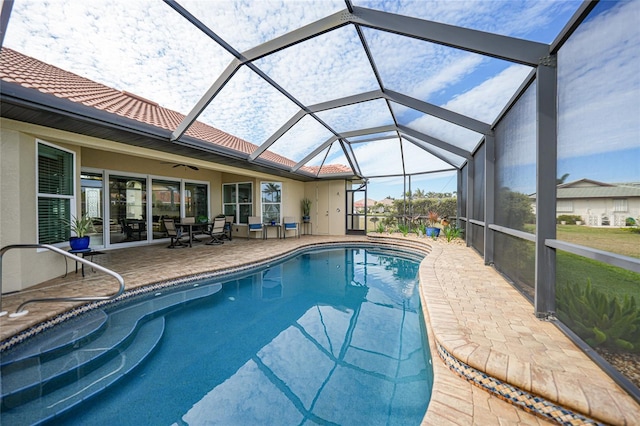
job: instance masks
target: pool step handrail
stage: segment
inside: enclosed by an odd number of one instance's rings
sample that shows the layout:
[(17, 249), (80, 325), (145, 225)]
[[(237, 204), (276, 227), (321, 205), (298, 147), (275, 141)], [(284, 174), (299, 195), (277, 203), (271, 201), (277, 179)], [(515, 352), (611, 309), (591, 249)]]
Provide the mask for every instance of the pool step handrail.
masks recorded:
[(0, 249), (0, 316), (6, 314), (2, 309), (2, 300), (1, 296), (2, 282), (2, 259), (4, 254), (8, 251), (14, 249), (27, 249), (31, 248), (40, 249), (46, 249), (62, 255), (66, 258), (70, 258), (85, 265), (114, 277), (119, 282), (119, 289), (115, 294), (108, 296), (70, 297), (37, 298), (28, 300), (19, 305), (15, 313), (8, 316), (12, 317), (23, 316), (29, 312), (23, 309), (27, 305), (33, 303), (60, 302), (82, 302), (105, 301), (112, 300), (124, 293), (125, 285), (123, 277), (119, 274), (111, 270), (86, 259), (75, 255), (52, 245), (46, 244), (12, 244), (4, 247)]

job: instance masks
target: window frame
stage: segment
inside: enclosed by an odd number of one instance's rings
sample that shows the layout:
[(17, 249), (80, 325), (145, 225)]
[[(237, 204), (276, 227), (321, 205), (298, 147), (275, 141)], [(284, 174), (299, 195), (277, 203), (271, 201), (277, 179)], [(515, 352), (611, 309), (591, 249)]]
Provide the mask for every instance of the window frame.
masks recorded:
[[(226, 215), (226, 206), (233, 206), (235, 211), (234, 216), (234, 223), (242, 223), (247, 224), (248, 220), (245, 222), (241, 221), (240, 214), (241, 210), (241, 206), (249, 206), (249, 212), (248, 216), (253, 216), (253, 182), (249, 181), (244, 181), (242, 182), (232, 182), (222, 183), (222, 192), (221, 196), (222, 200), (222, 213)], [(240, 193), (239, 188), (240, 185), (249, 185), (249, 193), (251, 197), (250, 201), (244, 202), (240, 202), (239, 197)], [(232, 202), (225, 202), (225, 186), (234, 186), (235, 188), (235, 198)]]
[[(59, 247), (66, 246), (71, 235), (69, 225), (65, 224), (64, 220), (70, 220), (72, 216), (77, 216), (76, 193), (77, 195), (76, 160), (76, 152), (53, 143), (36, 138), (35, 141), (36, 146), (35, 153), (35, 174), (36, 210), (35, 214), (36, 218), (36, 237), (39, 244), (50, 244)], [(42, 172), (40, 168), (40, 145), (60, 151), (70, 156), (71, 168), (71, 194), (56, 194), (45, 192), (40, 192), (40, 177)], [(57, 199), (69, 201), (69, 217), (59, 217), (57, 222), (60, 229), (62, 229), (61, 235), (66, 235), (66, 238), (52, 242), (41, 242), (40, 227), (41, 220), (40, 211), (40, 201), (43, 199)]]
[(573, 200), (567, 200), (557, 199), (556, 205), (556, 209), (557, 213), (571, 213), (574, 211)]
[(624, 213), (628, 212), (628, 200), (625, 198), (614, 198), (613, 201), (613, 206), (612, 211), (615, 213)]
[[(283, 183), (274, 181), (260, 181), (260, 196), (261, 218), (263, 223), (267, 223), (271, 222), (275, 220), (276, 223), (282, 223), (282, 211), (283, 189)], [(263, 192), (263, 187), (266, 185), (279, 185), (279, 199), (277, 202), (271, 201), (265, 201), (264, 197), (262, 196)], [(277, 215), (274, 219), (274, 216), (270, 214), (269, 217), (266, 216), (267, 210), (272, 210), (264, 207), (267, 206), (276, 206)]]

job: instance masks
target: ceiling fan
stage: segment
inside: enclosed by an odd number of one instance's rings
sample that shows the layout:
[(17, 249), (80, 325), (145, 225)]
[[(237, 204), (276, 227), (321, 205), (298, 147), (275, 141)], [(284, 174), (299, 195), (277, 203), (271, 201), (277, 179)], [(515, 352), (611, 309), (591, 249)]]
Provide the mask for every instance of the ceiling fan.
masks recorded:
[(173, 164), (173, 166), (171, 167), (175, 168), (180, 167), (189, 168), (195, 171), (197, 171), (200, 169), (197, 167), (192, 165), (180, 163), (162, 162), (160, 163), (165, 164)]

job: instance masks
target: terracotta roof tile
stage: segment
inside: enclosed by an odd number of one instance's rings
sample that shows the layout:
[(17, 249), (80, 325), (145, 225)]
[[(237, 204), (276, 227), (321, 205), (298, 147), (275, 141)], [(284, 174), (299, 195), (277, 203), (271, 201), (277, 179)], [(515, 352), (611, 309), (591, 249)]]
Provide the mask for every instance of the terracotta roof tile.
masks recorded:
[[(18, 83), (24, 87), (36, 89), (43, 93), (49, 94), (124, 117), (168, 130), (175, 130), (185, 116), (175, 111), (163, 107), (154, 102), (125, 91), (120, 91), (43, 62), (3, 46), (0, 55), (0, 80), (7, 82)], [(188, 129), (185, 134), (191, 137), (219, 146), (251, 155), (259, 146), (196, 120)], [(265, 151), (259, 158), (281, 165), (292, 167), (296, 162), (270, 151)], [(325, 165), (322, 169), (321, 174), (352, 172), (348, 166), (340, 165)], [(318, 167), (304, 167), (302, 170), (317, 174)]]

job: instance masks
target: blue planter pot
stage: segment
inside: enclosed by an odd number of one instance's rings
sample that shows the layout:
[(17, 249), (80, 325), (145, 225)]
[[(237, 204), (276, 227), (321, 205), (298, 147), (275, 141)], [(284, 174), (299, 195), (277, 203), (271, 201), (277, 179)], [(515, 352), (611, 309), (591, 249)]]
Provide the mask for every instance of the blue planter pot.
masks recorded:
[(426, 231), (425, 234), (429, 237), (438, 237), (440, 232), (440, 228), (432, 227), (426, 227)]
[(82, 237), (70, 237), (69, 243), (72, 250), (84, 250), (88, 248), (90, 243), (90, 236), (86, 236)]

